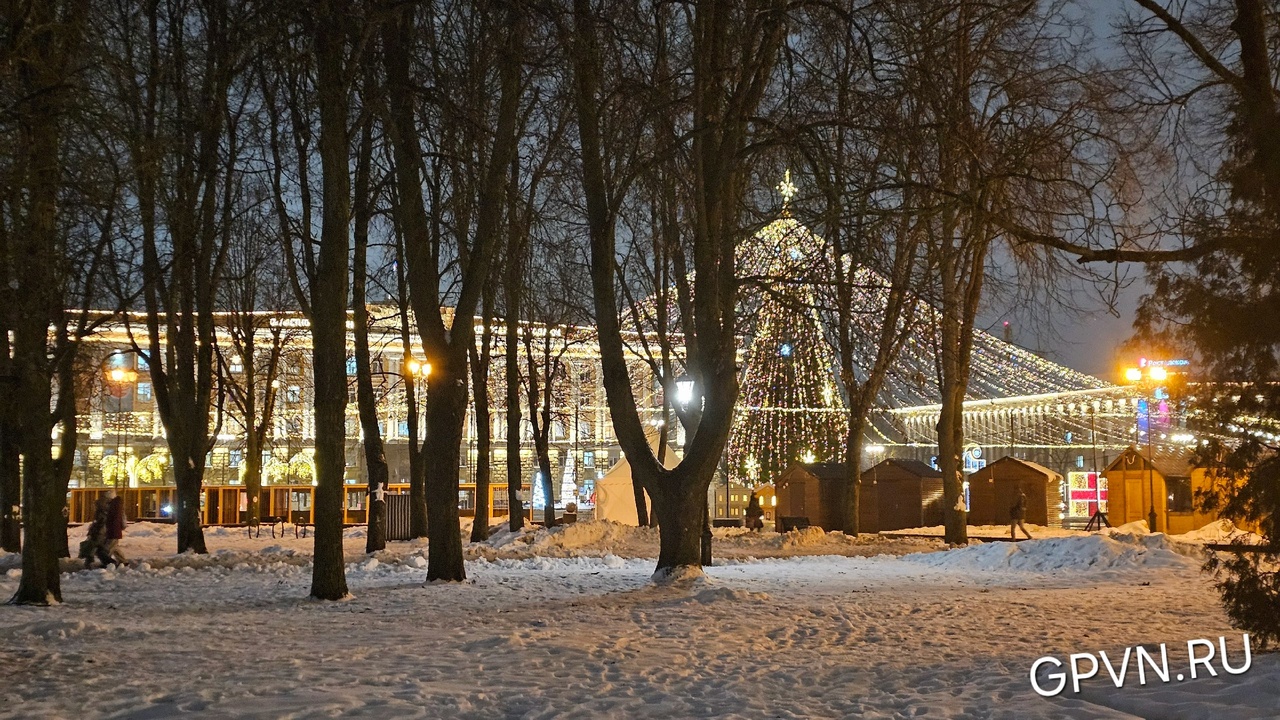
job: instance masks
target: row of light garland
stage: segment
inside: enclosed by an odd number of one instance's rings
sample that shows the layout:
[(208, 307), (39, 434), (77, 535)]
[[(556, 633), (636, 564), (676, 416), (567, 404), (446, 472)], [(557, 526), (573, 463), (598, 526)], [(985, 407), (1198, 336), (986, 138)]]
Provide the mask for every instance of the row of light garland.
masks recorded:
[(848, 414), (836, 378), (835, 352), (825, 336), (818, 313), (814, 286), (806, 280), (820, 258), (822, 243), (791, 217), (785, 216), (765, 227), (740, 253), (739, 264), (745, 273), (769, 285), (759, 298), (754, 337), (746, 360), (740, 396), (725, 457), (731, 481), (750, 487), (772, 482), (794, 462), (841, 461)]

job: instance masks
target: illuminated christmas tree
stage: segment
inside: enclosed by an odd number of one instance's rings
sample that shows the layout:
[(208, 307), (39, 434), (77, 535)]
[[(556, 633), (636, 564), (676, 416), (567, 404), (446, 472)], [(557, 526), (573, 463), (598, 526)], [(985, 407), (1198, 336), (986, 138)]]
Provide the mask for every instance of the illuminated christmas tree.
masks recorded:
[[(793, 462), (841, 462), (844, 435), (847, 424), (844, 402), (836, 382), (837, 370), (833, 348), (825, 337), (816, 307), (814, 286), (805, 275), (817, 266), (817, 254), (823, 252), (821, 241), (788, 214), (784, 208), (782, 217), (760, 231), (740, 253), (739, 265), (746, 275), (763, 279), (770, 289), (761, 296), (755, 316), (755, 330), (748, 356), (726, 457), (731, 480), (749, 486), (771, 483)], [(789, 175), (779, 188), (786, 202), (794, 191)]]
[(837, 387), (833, 352), (822, 332), (815, 310), (800, 303), (807, 299), (799, 291), (782, 298), (771, 297), (762, 301), (756, 333), (747, 359), (743, 385), (727, 453), (730, 477), (733, 481), (749, 486), (772, 483), (793, 462), (841, 461), (846, 424), (844, 402)]

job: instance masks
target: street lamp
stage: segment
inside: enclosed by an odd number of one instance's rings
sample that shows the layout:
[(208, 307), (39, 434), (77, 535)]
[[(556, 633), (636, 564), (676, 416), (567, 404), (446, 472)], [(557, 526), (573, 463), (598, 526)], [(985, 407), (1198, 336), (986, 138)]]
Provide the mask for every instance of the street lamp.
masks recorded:
[[(675, 383), (676, 391), (676, 401), (679, 405), (682, 412), (687, 412), (694, 399), (695, 381), (687, 375), (682, 375), (677, 378)], [(724, 476), (725, 508), (725, 517), (731, 517), (729, 474), (725, 471)], [(686, 439), (681, 448), (682, 453), (687, 442), (687, 432)]]
[(687, 376), (681, 376), (676, 382), (677, 396), (677, 402), (681, 405), (682, 409), (686, 410), (693, 400), (695, 382)]
[(401, 376), (406, 385), (406, 403), (412, 403), (411, 413), (414, 419), (413, 423), (412, 442), (418, 442), (417, 403), (416, 382), (421, 381), (425, 382), (431, 373), (432, 367), (430, 363), (419, 360), (406, 353), (402, 366)]
[[(116, 408), (117, 423), (120, 411), (123, 412), (123, 400), (127, 387), (131, 387), (138, 379), (138, 372), (130, 366), (114, 366), (104, 369), (104, 376), (106, 383), (117, 388), (111, 394), (121, 400)], [(127, 460), (121, 453), (121, 425), (117, 424), (117, 451), (116, 460), (119, 467), (114, 478), (114, 484), (119, 490), (121, 469), (127, 474)], [(132, 419), (132, 414), (130, 410), (123, 429), (125, 447), (127, 451), (129, 425)], [(124, 357), (128, 351), (115, 351), (103, 359), (104, 364), (113, 357)]]
[(406, 358), (404, 365), (407, 375), (413, 377), (426, 379), (430, 374), (432, 369), (430, 363), (422, 362), (411, 356)]
[[(1154, 505), (1154, 473), (1153, 442), (1154, 428), (1151, 398), (1144, 398), (1147, 402), (1147, 413), (1148, 467), (1150, 506), (1148, 517), (1148, 524), (1151, 532), (1157, 532), (1157, 514)], [(1155, 365), (1147, 365), (1145, 374), (1142, 368), (1136, 367), (1131, 367), (1125, 370), (1125, 379), (1133, 383), (1139, 384), (1145, 395), (1148, 387), (1155, 389), (1154, 383), (1162, 383), (1168, 379), (1168, 372), (1163, 366)]]

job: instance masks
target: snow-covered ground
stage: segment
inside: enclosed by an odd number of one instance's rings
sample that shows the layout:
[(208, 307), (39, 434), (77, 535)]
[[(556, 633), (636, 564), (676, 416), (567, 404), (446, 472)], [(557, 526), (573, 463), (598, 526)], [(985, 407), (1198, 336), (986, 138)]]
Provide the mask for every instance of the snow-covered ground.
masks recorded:
[[(373, 559), (363, 555), (362, 529), (347, 531), (349, 602), (308, 601), (310, 539), (248, 538), (243, 530), (209, 531), (210, 557), (174, 556), (172, 527), (131, 525), (123, 548), (134, 564), (127, 569), (78, 571), (63, 576), (64, 605), (51, 608), (0, 606), (0, 717), (166, 718), (200, 711), (202, 717), (434, 717), (1051, 718), (1267, 718), (1280, 716), (1280, 662), (1257, 653), (1247, 674), (1139, 686), (1133, 666), (1123, 689), (1104, 676), (1083, 682), (1084, 692), (1047, 699), (1034, 694), (1027, 672), (1038, 657), (1105, 650), (1115, 658), (1128, 646), (1169, 643), (1172, 663), (1188, 639), (1228, 637), (1237, 663), (1241, 634), (1231, 628), (1205, 576), (1199, 548), (1141, 532), (1066, 536), (941, 551), (934, 540), (863, 538), (856, 542), (815, 530), (787, 535), (717, 531), (716, 562), (703, 579), (663, 586), (651, 583), (657, 533), (596, 522), (549, 531), (498, 534), (487, 544), (467, 544), (467, 585), (425, 585), (425, 545), (399, 542)], [(0, 556), (0, 596), (10, 596), (18, 583), (17, 556)]]

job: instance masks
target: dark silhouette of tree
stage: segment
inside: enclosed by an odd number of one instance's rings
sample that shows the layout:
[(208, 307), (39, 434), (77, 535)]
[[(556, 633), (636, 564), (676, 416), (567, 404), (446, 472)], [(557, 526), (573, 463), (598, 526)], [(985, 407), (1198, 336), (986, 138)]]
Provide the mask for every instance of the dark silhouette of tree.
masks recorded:
[[(73, 82), (86, 30), (86, 2), (11, 3), (0, 12), (7, 31), (0, 46), (0, 76), (6, 99), (12, 99), (12, 129), (5, 127), (6, 178), (0, 238), (6, 280), (11, 281), (17, 305), (5, 313), (6, 330), (12, 333), (10, 377), (3, 394), (3, 411), (16, 417), (11, 427), (22, 459), (22, 511), (25, 536), (21, 578), (11, 603), (44, 605), (61, 601), (58, 531), (66, 532), (60, 517), (64, 502), (50, 440), (59, 415), (51, 412), (54, 383), (66, 353), (65, 271), (69, 248), (60, 224), (59, 199), (64, 183), (64, 147), (76, 86)], [(56, 346), (50, 348), (49, 327), (58, 328)], [(64, 356), (50, 357), (51, 348)], [(63, 379), (58, 389), (70, 389)]]
[(682, 318), (688, 352), (688, 370), (696, 386), (685, 458), (671, 471), (663, 467), (651, 449), (640, 418), (625, 354), (619, 312), (616, 260), (620, 202), (630, 188), (614, 169), (627, 161), (626, 147), (615, 134), (621, 123), (605, 114), (623, 110), (613, 101), (618, 79), (605, 59), (604, 44), (617, 36), (602, 30), (631, 18), (624, 11), (603, 18), (587, 0), (574, 0), (570, 55), (575, 91), (574, 106), (579, 135), (594, 298), (604, 383), (616, 434), (632, 468), (652, 498), (660, 532), (658, 576), (667, 577), (703, 563), (703, 531), (707, 524), (707, 490), (724, 449), (738, 391), (736, 308), (738, 285), (733, 252), (743, 232), (743, 203), (747, 180), (746, 150), (750, 140), (750, 122), (762, 102), (785, 32), (784, 4), (767, 2), (711, 2), (672, 15), (674, 23), (687, 21), (691, 85), (684, 110), (689, 116), (688, 201), (682, 204), (689, 225), (692, 281), (691, 313)]
[(1136, 321), (1138, 343), (1196, 357), (1200, 382), (1187, 400), (1195, 428), (1206, 432), (1208, 442), (1198, 447), (1192, 462), (1208, 470), (1214, 486), (1195, 500), (1204, 509), (1256, 529), (1264, 538), (1264, 552), (1214, 554), (1206, 565), (1215, 577), (1227, 614), (1262, 648), (1280, 643), (1279, 575), (1275, 570), (1280, 548), (1280, 443), (1276, 440), (1280, 413), (1280, 323), (1259, 320), (1280, 314), (1280, 77), (1278, 71), (1280, 21), (1273, 4), (1257, 0), (1179, 4), (1133, 0), (1126, 31), (1127, 67), (1139, 78), (1130, 88), (1136, 108), (1160, 120), (1174, 117), (1192, 119), (1161, 139), (1175, 161), (1172, 184), (1192, 189), (1169, 193), (1180, 202), (1161, 208), (1151, 230), (1181, 237), (1183, 247), (1203, 251), (1190, 258), (1153, 253), (1135, 260), (1191, 260), (1183, 264), (1158, 262), (1148, 266), (1152, 291), (1143, 301)]
[[(387, 132), (392, 150), (397, 198), (392, 215), (404, 234), (411, 306), (432, 372), (425, 410), (426, 429), (424, 452), (433, 460), (426, 468), (426, 497), (428, 520), (428, 580), (465, 580), (457, 503), (461, 446), (468, 402), (468, 359), (475, 340), (474, 318), (502, 234), (509, 168), (516, 151), (526, 9), (515, 3), (498, 8), (480, 7), (464, 9), (475, 14), (472, 23), (442, 23), (431, 6), (421, 15), (412, 7), (401, 8), (387, 21), (382, 37), (387, 93)], [(443, 233), (434, 232), (421, 192), (424, 181), (420, 130), (417, 117), (420, 93), (411, 73), (411, 60), (421, 40), (433, 55), (434, 80), (447, 89), (434, 94), (442, 137), (462, 143), (466, 155), (451, 154), (450, 203), (455, 234), (450, 239), (456, 255), (452, 312), (442, 308), (451, 278), (442, 274), (441, 255), (448, 251)], [(491, 112), (465, 103), (486, 102), (485, 82), (491, 70), (498, 78), (497, 105)], [(492, 131), (474, 134), (476, 115), (489, 118), (484, 125)], [(443, 207), (435, 207), (437, 221)]]

